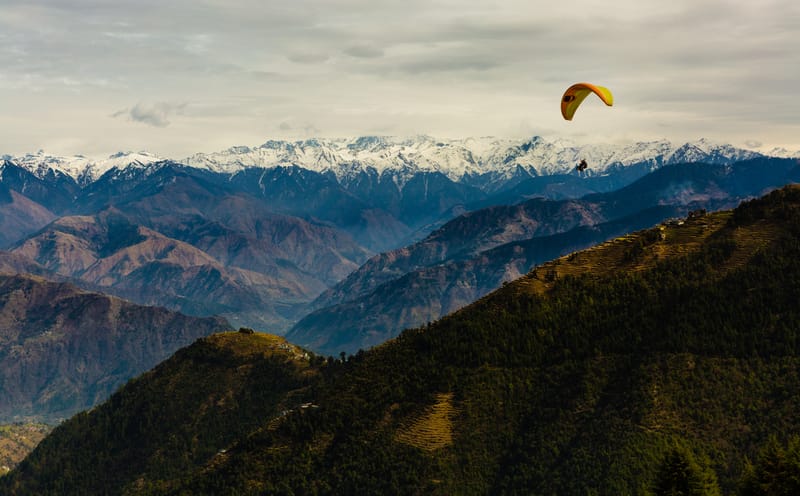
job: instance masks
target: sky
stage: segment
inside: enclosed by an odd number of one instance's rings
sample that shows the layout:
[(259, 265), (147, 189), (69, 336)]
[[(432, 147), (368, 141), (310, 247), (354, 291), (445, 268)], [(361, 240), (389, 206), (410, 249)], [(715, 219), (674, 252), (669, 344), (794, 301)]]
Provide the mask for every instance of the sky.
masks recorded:
[[(703, 138), (763, 151), (778, 146), (800, 151), (800, 100), (796, 95), (800, 74), (800, 3), (795, 0), (617, 0), (611, 1), (471, 0), (0, 0), (0, 154), (18, 155), (39, 150), (60, 155), (80, 154), (100, 158), (119, 151), (147, 151), (173, 159), (239, 145), (256, 146), (270, 139), (336, 138), (369, 135), (410, 136), (423, 134), (445, 139), (486, 136), (516, 139), (535, 136), (586, 143), (623, 143), (659, 139), (682, 142)], [(564, 121), (558, 108), (562, 92), (579, 80), (606, 86), (614, 93), (615, 106), (608, 108), (597, 99), (587, 99), (572, 121)]]

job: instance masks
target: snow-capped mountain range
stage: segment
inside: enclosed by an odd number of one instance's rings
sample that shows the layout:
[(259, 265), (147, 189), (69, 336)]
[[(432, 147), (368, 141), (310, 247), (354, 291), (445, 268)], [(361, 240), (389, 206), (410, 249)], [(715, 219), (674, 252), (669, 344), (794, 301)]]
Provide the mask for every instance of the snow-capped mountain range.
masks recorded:
[(105, 159), (93, 159), (80, 155), (69, 157), (50, 155), (41, 150), (37, 152), (15, 157), (4, 154), (2, 158), (26, 169), (39, 178), (44, 178), (50, 175), (56, 175), (63, 174), (71, 177), (77, 181), (80, 185), (84, 186), (95, 181), (108, 171), (115, 169), (143, 168), (153, 163), (164, 159), (147, 152), (120, 152), (112, 155)]
[(42, 178), (50, 174), (66, 174), (82, 185), (91, 183), (112, 169), (142, 168), (156, 162), (167, 160), (220, 173), (234, 174), (249, 168), (273, 168), (283, 166), (295, 166), (322, 173), (332, 173), (341, 182), (371, 169), (380, 176), (390, 170), (399, 186), (418, 172), (438, 172), (458, 183), (469, 177), (488, 175), (508, 178), (522, 171), (531, 176), (571, 173), (581, 159), (590, 164), (587, 175), (601, 175), (610, 169), (648, 162), (654, 168), (671, 163), (694, 162), (727, 163), (766, 155), (800, 158), (800, 153), (778, 148), (766, 154), (700, 139), (693, 142), (677, 145), (665, 140), (650, 141), (623, 145), (607, 144), (578, 145), (564, 140), (549, 141), (540, 137), (521, 140), (502, 139), (489, 137), (454, 140), (440, 140), (427, 136), (404, 138), (368, 136), (348, 139), (311, 139), (299, 141), (269, 141), (257, 147), (238, 146), (214, 153), (200, 153), (184, 158), (161, 157), (145, 152), (115, 154), (105, 159), (95, 160), (83, 156), (63, 157), (49, 155), (41, 151), (23, 156), (2, 156), (6, 160), (23, 167)]
[(221, 172), (234, 173), (244, 168), (254, 166), (268, 168), (284, 165), (295, 165), (318, 172), (332, 172), (340, 182), (364, 170), (373, 169), (380, 175), (388, 171), (412, 173), (419, 172), (439, 172), (458, 183), (466, 177), (490, 174), (511, 177), (521, 169), (533, 176), (558, 174), (572, 172), (579, 161), (585, 159), (591, 165), (590, 174), (603, 174), (609, 167), (651, 162), (656, 166), (671, 163), (708, 161), (715, 162), (730, 162), (761, 156), (759, 153), (722, 144), (715, 144), (703, 139), (677, 146), (665, 140), (621, 145), (606, 144), (578, 145), (564, 140), (548, 141), (540, 137), (523, 140), (512, 140), (487, 137), (458, 140), (440, 140), (425, 136), (404, 139), (381, 137), (360, 137), (356, 139), (288, 141), (269, 141), (258, 147), (235, 147), (216, 153), (194, 155), (183, 160), (186, 164)]

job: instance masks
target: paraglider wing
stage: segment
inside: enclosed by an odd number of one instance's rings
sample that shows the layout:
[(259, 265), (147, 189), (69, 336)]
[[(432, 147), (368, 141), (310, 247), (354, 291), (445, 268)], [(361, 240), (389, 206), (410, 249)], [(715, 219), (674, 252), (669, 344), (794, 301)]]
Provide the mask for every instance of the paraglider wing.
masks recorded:
[(613, 105), (613, 96), (607, 88), (588, 83), (576, 83), (568, 88), (563, 95), (561, 102), (561, 112), (565, 120), (572, 120), (574, 113), (586, 97), (591, 93), (596, 94), (605, 104), (609, 106)]

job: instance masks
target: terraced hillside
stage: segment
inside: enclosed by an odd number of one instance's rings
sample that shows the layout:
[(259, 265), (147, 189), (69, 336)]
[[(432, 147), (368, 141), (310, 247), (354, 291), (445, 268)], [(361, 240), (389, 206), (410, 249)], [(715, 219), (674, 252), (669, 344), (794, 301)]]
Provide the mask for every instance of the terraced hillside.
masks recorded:
[[(727, 236), (735, 247), (724, 264), (719, 267), (721, 274), (743, 267), (760, 250), (765, 248), (780, 234), (781, 225), (769, 222), (730, 229), (729, 224), (733, 215), (732, 210), (709, 214), (701, 212), (694, 213), (685, 219), (673, 219), (650, 229), (619, 237), (592, 248), (561, 257), (538, 266), (527, 276), (517, 282), (519, 288), (541, 294), (554, 286), (557, 280), (566, 277), (576, 277), (586, 274), (598, 276), (607, 276), (623, 272), (641, 272), (651, 269), (661, 261), (697, 254), (713, 236)], [(719, 231), (728, 228), (724, 234)]]
[(429, 409), (418, 416), (410, 419), (405, 425), (401, 425), (397, 432), (396, 441), (427, 451), (435, 451), (452, 445), (454, 421), (456, 411), (453, 405), (453, 393), (441, 393), (436, 395), (436, 401)]
[(20, 423), (16, 424), (0, 425), (0, 476), (4, 475), (17, 465), (24, 457), (28, 455), (43, 438), (51, 431), (51, 427), (43, 424), (25, 424)]

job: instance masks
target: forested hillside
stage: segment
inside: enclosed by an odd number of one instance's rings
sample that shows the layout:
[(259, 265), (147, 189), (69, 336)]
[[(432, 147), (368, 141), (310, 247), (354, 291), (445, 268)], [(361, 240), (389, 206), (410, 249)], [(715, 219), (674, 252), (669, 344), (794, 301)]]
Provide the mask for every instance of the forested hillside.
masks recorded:
[(115, 394), (108, 402), (61, 425), (13, 472), (0, 480), (0, 494), (665, 494), (684, 481), (702, 494), (775, 494), (797, 477), (800, 394), (800, 287), (800, 188), (790, 186), (728, 212), (700, 213), (549, 262), (464, 309), (423, 328), (409, 330), (380, 347), (338, 360), (307, 357), (287, 344), (281, 356), (257, 346), (269, 337), (238, 332), (201, 340)]

